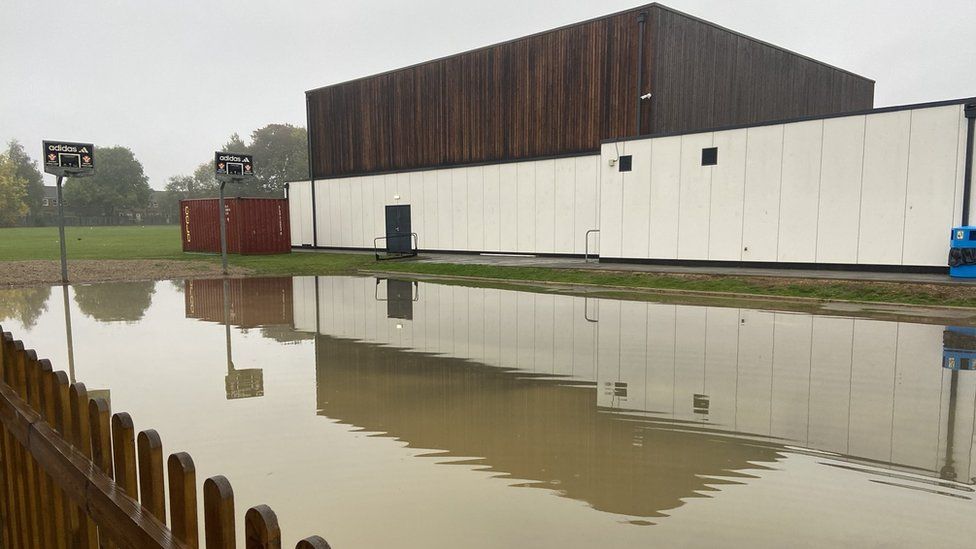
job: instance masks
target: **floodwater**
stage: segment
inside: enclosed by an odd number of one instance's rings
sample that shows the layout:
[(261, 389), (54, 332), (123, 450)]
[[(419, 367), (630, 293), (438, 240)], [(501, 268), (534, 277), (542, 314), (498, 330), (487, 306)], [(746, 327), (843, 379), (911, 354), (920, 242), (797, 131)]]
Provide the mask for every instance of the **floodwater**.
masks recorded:
[(974, 425), (976, 401), (976, 332), (967, 328), (736, 308), (603, 299), (359, 277), (299, 277), (222, 281), (152, 282), (74, 286), (69, 289), (70, 361), (62, 287), (0, 290), (0, 322), (17, 337), (91, 388), (110, 398), (113, 410), (130, 411), (138, 429), (156, 427), (168, 452), (188, 450), (196, 462), (199, 480), (222, 473), (233, 483), (238, 511), (265, 502), (277, 512), (287, 545), (317, 532), (337, 547), (729, 547), (840, 546), (959, 547), (976, 539)]

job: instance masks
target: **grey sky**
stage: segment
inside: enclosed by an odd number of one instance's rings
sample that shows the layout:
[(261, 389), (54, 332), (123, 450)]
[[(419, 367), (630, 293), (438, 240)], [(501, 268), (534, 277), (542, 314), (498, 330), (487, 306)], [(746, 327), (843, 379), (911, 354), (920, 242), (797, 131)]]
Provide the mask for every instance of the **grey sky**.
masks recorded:
[[(128, 145), (144, 165), (153, 188), (162, 188), (170, 176), (192, 171), (235, 131), (246, 137), (253, 129), (275, 121), (305, 125), (304, 91), (497, 42), (647, 3), (633, 0), (575, 0), (411, 1), (239, 0), (235, 1), (161, 0), (0, 0), (0, 141), (18, 138), (35, 157), (43, 138), (89, 141), (101, 146)], [(663, 4), (877, 80), (875, 102), (878, 106), (976, 96), (976, 34), (971, 31), (976, 12), (976, 0), (927, 2), (905, 1), (671, 0)]]

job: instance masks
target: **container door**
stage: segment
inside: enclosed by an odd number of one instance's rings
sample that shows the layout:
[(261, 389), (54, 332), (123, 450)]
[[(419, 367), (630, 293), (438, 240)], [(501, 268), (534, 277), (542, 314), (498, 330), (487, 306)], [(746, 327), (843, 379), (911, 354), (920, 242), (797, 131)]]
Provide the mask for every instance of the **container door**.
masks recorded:
[(387, 253), (394, 254), (408, 254), (412, 253), (411, 222), (411, 216), (410, 205), (386, 205), (386, 231)]

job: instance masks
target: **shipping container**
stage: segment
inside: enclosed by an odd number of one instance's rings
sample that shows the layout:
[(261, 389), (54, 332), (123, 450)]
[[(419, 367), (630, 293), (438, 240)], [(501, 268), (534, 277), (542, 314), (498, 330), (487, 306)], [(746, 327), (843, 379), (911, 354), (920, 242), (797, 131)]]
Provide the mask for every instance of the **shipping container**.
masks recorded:
[[(291, 248), (289, 213), (287, 201), (283, 199), (257, 198), (226, 198), (225, 203), (228, 253), (259, 254), (289, 253)], [(218, 215), (219, 199), (192, 199), (180, 201), (181, 221), (183, 251), (220, 253), (220, 223)]]

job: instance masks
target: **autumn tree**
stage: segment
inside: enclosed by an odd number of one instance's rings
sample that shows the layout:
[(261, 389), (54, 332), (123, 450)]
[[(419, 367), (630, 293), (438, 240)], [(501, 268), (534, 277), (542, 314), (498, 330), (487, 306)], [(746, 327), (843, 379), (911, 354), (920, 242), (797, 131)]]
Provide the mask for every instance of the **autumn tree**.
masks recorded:
[(44, 193), (44, 186), (43, 177), (37, 166), (37, 162), (29, 156), (20, 142), (15, 139), (9, 142), (7, 153), (8, 157), (15, 167), (16, 176), (26, 180), (26, 195), (25, 202), (32, 217), (37, 217), (42, 213)]
[(7, 153), (2, 153), (0, 157), (0, 226), (14, 226), (21, 218), (28, 213), (29, 209), (26, 203), (27, 193), (27, 180), (18, 176), (16, 166)]

